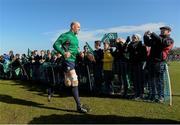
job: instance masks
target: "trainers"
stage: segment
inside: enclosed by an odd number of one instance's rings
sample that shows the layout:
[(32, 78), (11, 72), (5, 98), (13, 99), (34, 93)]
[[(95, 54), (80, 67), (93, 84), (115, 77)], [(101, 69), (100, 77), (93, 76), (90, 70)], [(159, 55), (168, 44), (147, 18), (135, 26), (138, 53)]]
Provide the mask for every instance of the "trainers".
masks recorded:
[(139, 101), (137, 100), (141, 100), (141, 97), (135, 97), (134, 100)]
[(164, 98), (159, 98), (159, 100), (158, 98), (156, 102), (160, 103), (164, 103)]
[(144, 101), (151, 102), (156, 102), (156, 101), (155, 97), (148, 96), (144, 98)]
[(110, 95), (114, 95), (116, 93), (112, 92), (109, 92)]
[(78, 108), (77, 107), (77, 111), (80, 113), (87, 113), (88, 111), (85, 107), (81, 106)]
[(86, 113), (91, 111), (91, 110), (88, 105), (83, 104), (83, 106), (81, 103), (80, 107), (77, 107), (77, 111), (80, 113)]
[(52, 101), (51, 100), (51, 95), (48, 95), (48, 102)]

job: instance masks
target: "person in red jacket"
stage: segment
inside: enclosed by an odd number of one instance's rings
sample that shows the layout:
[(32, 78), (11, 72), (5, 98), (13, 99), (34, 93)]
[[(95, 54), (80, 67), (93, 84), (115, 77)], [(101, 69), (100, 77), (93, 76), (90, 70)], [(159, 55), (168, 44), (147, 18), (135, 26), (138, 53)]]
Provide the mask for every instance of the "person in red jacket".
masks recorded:
[[(171, 32), (171, 28), (169, 26), (165, 26), (160, 28), (161, 32), (160, 35), (157, 35), (156, 33), (148, 31), (144, 33), (144, 42), (146, 46), (151, 47), (150, 50), (150, 52), (147, 61), (147, 68), (149, 72), (149, 76), (148, 84), (150, 85), (150, 89), (149, 98), (150, 100), (155, 101), (155, 100), (162, 103), (164, 100), (164, 78), (163, 76), (166, 70), (166, 60), (170, 50), (171, 50), (174, 44), (174, 40), (170, 37)], [(158, 95), (158, 97), (156, 100), (156, 95)]]

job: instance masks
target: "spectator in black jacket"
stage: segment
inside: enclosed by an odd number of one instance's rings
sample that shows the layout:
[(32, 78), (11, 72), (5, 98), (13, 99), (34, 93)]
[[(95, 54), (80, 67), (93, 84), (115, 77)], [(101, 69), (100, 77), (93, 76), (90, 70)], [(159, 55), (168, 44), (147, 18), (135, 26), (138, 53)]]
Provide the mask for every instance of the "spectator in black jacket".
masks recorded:
[(116, 39), (116, 48), (114, 52), (112, 54), (114, 58), (113, 67), (114, 77), (114, 81), (119, 82), (121, 93), (121, 95), (125, 98), (129, 97), (128, 96), (127, 94), (128, 89), (128, 85), (130, 85), (128, 78), (129, 80), (128, 73), (129, 73), (128, 60), (129, 56), (128, 58), (127, 48), (129, 41), (130, 43), (130, 39), (128, 36), (127, 40), (126, 40), (122, 38), (120, 38)]
[(95, 92), (100, 93), (103, 91), (101, 90), (102, 88), (103, 76), (102, 78), (103, 68), (103, 61), (102, 63), (103, 56), (103, 50), (101, 48), (101, 41), (97, 40), (94, 42), (95, 47), (94, 54), (94, 56), (96, 61), (95, 61), (93, 66), (94, 66), (93, 70), (94, 78), (94, 86)]
[[(147, 46), (151, 47), (150, 54), (148, 58), (148, 64), (147, 66), (149, 70), (150, 79), (148, 80), (149, 84), (151, 84), (150, 88), (150, 92), (149, 97), (151, 100), (156, 100), (161, 103), (164, 102), (164, 79), (163, 75), (166, 70), (167, 65), (166, 64), (165, 62), (169, 53), (169, 52), (172, 48), (174, 43), (174, 40), (170, 37), (171, 29), (169, 26), (165, 26), (160, 28), (161, 32), (162, 33), (158, 36), (156, 33), (148, 31), (144, 33), (144, 42)], [(155, 98), (156, 93), (158, 95), (158, 99)], [(156, 90), (158, 91), (155, 91)]]
[(34, 50), (34, 57), (33, 55), (34, 60), (32, 64), (32, 71), (33, 69), (32, 78), (33, 80), (38, 81), (39, 79), (40, 74), (39, 70), (40, 66), (40, 56), (38, 55), (38, 51), (36, 50)]
[(40, 52), (39, 60), (40, 64), (43, 64), (45, 62), (46, 58), (45, 52), (46, 51), (42, 50)]
[[(12, 70), (13, 71), (12, 74), (12, 78), (18, 79), (16, 78), (18, 78), (20, 73), (15, 70), (18, 70), (18, 68), (20, 68), (21, 67), (20, 54), (16, 54), (12, 60), (11, 62)], [(21, 70), (19, 70), (19, 71), (20, 71)]]
[(139, 34), (135, 34), (133, 35), (132, 36), (132, 40), (128, 47), (129, 57), (129, 61), (131, 66), (132, 76), (132, 80), (134, 88), (135, 95), (135, 99), (139, 99), (143, 98), (144, 88), (144, 80), (145, 82), (144, 70), (143, 66), (145, 61), (146, 61), (147, 55), (147, 53), (145, 45), (144, 46), (141, 40), (141, 36)]
[(9, 51), (9, 56), (11, 62), (14, 58), (14, 54), (12, 50)]

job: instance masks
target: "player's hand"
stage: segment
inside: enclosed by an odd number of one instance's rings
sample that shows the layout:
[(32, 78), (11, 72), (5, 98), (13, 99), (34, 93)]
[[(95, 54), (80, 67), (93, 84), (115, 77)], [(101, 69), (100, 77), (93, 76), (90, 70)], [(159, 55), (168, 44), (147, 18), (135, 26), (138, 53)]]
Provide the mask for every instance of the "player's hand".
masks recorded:
[(71, 53), (70, 52), (66, 52), (65, 51), (64, 56), (65, 59), (70, 57), (71, 55)]

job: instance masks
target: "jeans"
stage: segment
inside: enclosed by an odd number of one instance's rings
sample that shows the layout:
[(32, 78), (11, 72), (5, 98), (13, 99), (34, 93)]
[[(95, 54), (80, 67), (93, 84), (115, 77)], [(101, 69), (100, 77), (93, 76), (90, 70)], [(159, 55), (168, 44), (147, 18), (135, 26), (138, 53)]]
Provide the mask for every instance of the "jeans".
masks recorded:
[(149, 62), (148, 65), (149, 77), (148, 81), (149, 87), (150, 88), (149, 91), (150, 91), (149, 94), (152, 98), (156, 98), (155, 97), (157, 94), (158, 98), (164, 98), (164, 77), (163, 77), (166, 70), (166, 66), (165, 62), (159, 62), (153, 63), (155, 62)]

